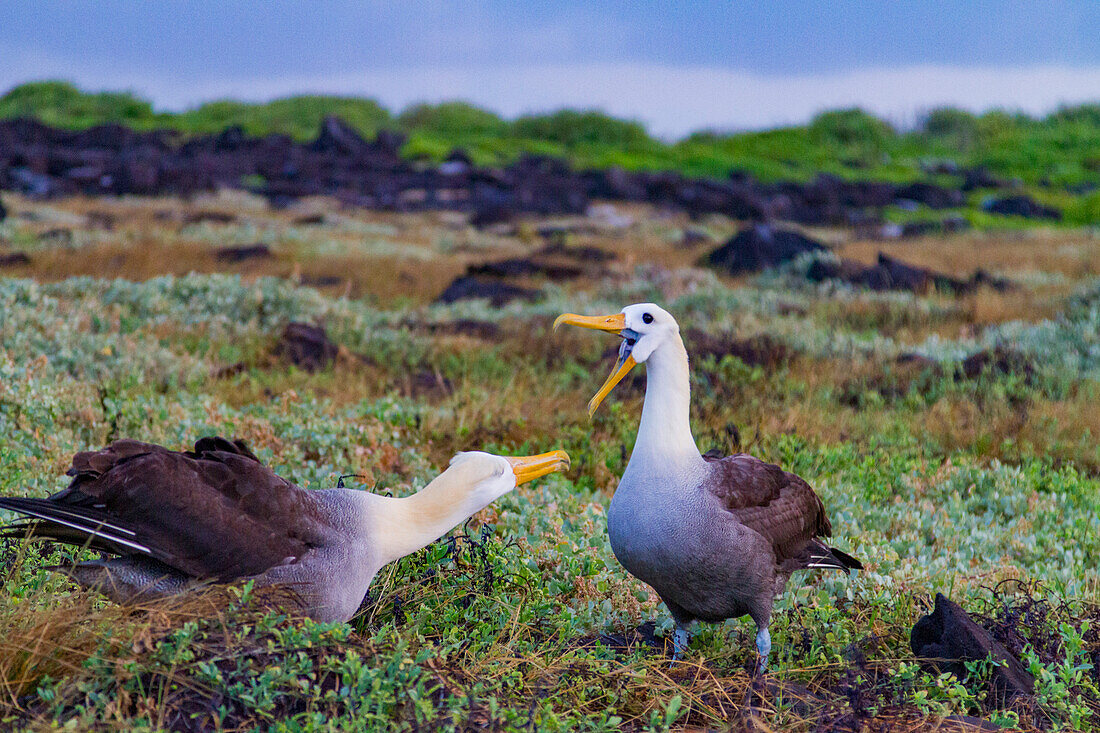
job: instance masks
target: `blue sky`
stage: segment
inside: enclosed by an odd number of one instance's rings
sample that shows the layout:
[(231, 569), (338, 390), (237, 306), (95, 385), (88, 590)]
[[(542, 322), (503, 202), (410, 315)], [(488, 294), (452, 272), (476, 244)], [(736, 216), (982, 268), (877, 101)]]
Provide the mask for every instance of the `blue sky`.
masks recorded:
[(508, 115), (567, 106), (594, 107), (643, 120), (657, 133), (672, 137), (702, 127), (736, 129), (800, 122), (822, 109), (859, 103), (903, 125), (944, 102), (977, 110), (1000, 106), (1040, 113), (1061, 103), (1100, 101), (1100, 1), (926, 1), (736, 2), (464, 2), (204, 2), (165, 0), (159, 2), (0, 0), (0, 88), (36, 78), (68, 78), (87, 88), (128, 88), (148, 96), (160, 107), (178, 108), (225, 95), (258, 100), (295, 92), (361, 93), (398, 108), (413, 101), (464, 98)]

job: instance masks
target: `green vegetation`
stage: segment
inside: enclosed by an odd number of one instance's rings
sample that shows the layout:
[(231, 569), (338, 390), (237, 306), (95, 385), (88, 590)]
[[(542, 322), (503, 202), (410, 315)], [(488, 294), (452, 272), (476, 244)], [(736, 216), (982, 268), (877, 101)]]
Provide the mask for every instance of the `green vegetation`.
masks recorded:
[(61, 127), (80, 128), (113, 121), (142, 129), (168, 128), (191, 134), (216, 132), (229, 125), (239, 125), (251, 134), (284, 133), (302, 141), (313, 137), (324, 115), (339, 115), (369, 138), (385, 127), (408, 133), (406, 155), (440, 160), (456, 147), (463, 147), (481, 165), (507, 162), (526, 152), (566, 157), (579, 167), (619, 166), (633, 170), (675, 170), (691, 175), (724, 177), (732, 171), (744, 171), (765, 180), (806, 180), (821, 172), (852, 179), (907, 181), (923, 177), (922, 164), (951, 161), (961, 167), (984, 166), (995, 176), (1036, 187), (1081, 190), (1100, 183), (1100, 104), (1063, 108), (1041, 119), (997, 110), (978, 115), (955, 109), (932, 110), (914, 131), (898, 131), (882, 120), (857, 109), (824, 112), (805, 126), (744, 133), (700, 132), (670, 143), (652, 138), (641, 123), (616, 119), (600, 112), (564, 110), (509, 120), (465, 103), (417, 104), (395, 115), (370, 99), (326, 96), (296, 96), (264, 103), (214, 101), (177, 113), (155, 111), (149, 102), (129, 93), (85, 93), (68, 83), (51, 81), (22, 84), (0, 97), (0, 118), (31, 116)]
[[(754, 629), (747, 619), (700, 627), (684, 662), (673, 667), (634, 630), (652, 621), (660, 641), (672, 625), (657, 597), (619, 568), (607, 541), (605, 511), (637, 430), (642, 381), (625, 380), (591, 422), (583, 408), (609, 365), (606, 337), (576, 330), (550, 333), (551, 317), (563, 311), (608, 313), (630, 302), (658, 300), (679, 318), (692, 353), (693, 425), (701, 448), (743, 449), (801, 474), (817, 488), (832, 518), (836, 544), (865, 561), (864, 573), (797, 575), (775, 610), (771, 687), (755, 707), (762, 723), (774, 730), (814, 730), (842, 718), (873, 730), (929, 730), (946, 714), (969, 714), (1026, 730), (1095, 729), (1100, 713), (1100, 582), (1099, 448), (1100, 284), (1092, 267), (1100, 240), (1067, 231), (1001, 238), (978, 234), (898, 244), (958, 275), (980, 266), (1023, 283), (1019, 291), (967, 295), (871, 293), (801, 278), (806, 261), (734, 283), (686, 265), (699, 255), (673, 243), (683, 223), (659, 217), (637, 221), (630, 234), (584, 235), (586, 242), (622, 256), (601, 273), (565, 285), (541, 284), (541, 300), (494, 309), (484, 302), (426, 305), (441, 287), (405, 277), (458, 272), (469, 257), (513, 256), (525, 243), (433, 223), (433, 218), (328, 211), (320, 224), (295, 224), (297, 213), (240, 206), (233, 221), (177, 225), (196, 206), (228, 208), (227, 198), (191, 203), (136, 198), (42, 203), (11, 197), (0, 238), (35, 244), (26, 277), (0, 279), (0, 493), (44, 496), (62, 487), (71, 454), (125, 435), (177, 447), (214, 432), (243, 438), (282, 475), (308, 488), (331, 487), (340, 474), (358, 474), (359, 488), (404, 495), (425, 484), (455, 451), (476, 448), (518, 454), (564, 447), (574, 459), (572, 471), (524, 485), (442, 540), (382, 571), (351, 624), (321, 625), (289, 616), (246, 587), (149, 608), (119, 608), (40, 568), (70, 558), (69, 551), (0, 545), (0, 728), (204, 729), (338, 729), (665, 730), (686, 725), (722, 729), (743, 720)], [(990, 664), (974, 663), (966, 680), (922, 670), (908, 648), (909, 630), (938, 591), (1019, 635), (1017, 653), (1038, 679), (1033, 702), (998, 711), (989, 697)], [(349, 352), (329, 368), (309, 374), (273, 356), (273, 342), (288, 321), (320, 322)], [(216, 245), (259, 240), (271, 244), (277, 261), (239, 274), (162, 274), (170, 267), (206, 269)], [(362, 298), (339, 282), (323, 292), (296, 284), (292, 261), (306, 274), (366, 272)], [(843, 144), (864, 122), (845, 112), (813, 133)], [(725, 351), (751, 337), (765, 337), (779, 357), (743, 360)], [(1013, 355), (968, 375), (958, 364), (971, 353), (1002, 348)], [(79, 230), (81, 205), (114, 217), (112, 230)], [(86, 235), (64, 243), (38, 237), (60, 221)], [(442, 129), (471, 110), (452, 109), (431, 123)], [(642, 251), (666, 266), (621, 264)], [(703, 354), (700, 333), (731, 346)], [(713, 217), (707, 225), (726, 234), (733, 225)]]

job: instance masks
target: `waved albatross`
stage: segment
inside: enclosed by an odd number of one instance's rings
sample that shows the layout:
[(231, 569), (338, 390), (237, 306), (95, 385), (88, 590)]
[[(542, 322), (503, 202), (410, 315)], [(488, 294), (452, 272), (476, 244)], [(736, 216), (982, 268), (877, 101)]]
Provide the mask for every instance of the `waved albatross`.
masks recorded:
[(608, 510), (608, 533), (615, 556), (630, 573), (653, 587), (668, 607), (676, 624), (673, 660), (678, 659), (688, 641), (688, 627), (696, 620), (715, 622), (748, 614), (758, 626), (756, 673), (764, 672), (771, 646), (768, 629), (774, 597), (782, 591), (792, 571), (811, 568), (861, 569), (860, 561), (816, 539), (831, 535), (831, 526), (819, 497), (802, 478), (744, 453), (718, 459), (699, 455), (689, 424), (690, 391), (688, 358), (674, 317), (655, 304), (635, 304), (612, 316), (560, 315), (555, 323), (619, 333), (623, 340), (615, 368), (589, 404), (589, 415), (637, 363), (647, 363), (647, 386), (636, 443)]
[(46, 499), (0, 497), (0, 507), (31, 518), (4, 528), (1, 534), (87, 547), (114, 556), (64, 568), (79, 584), (96, 588), (118, 602), (180, 593), (197, 579), (225, 582), (254, 577), (258, 585), (284, 585), (293, 590), (306, 613), (318, 621), (347, 621), (357, 610), (375, 574), (387, 563), (419, 550), (523, 482), (569, 467), (569, 456), (562, 451), (524, 457), (503, 457), (481, 452), (462, 452), (452, 458), (449, 468), (414, 495), (399, 499), (351, 489), (305, 490), (284, 479), (260, 462), (243, 442), (214, 437), (199, 439), (192, 451), (180, 452), (133, 440), (117, 440), (102, 450), (76, 454), (68, 474), (74, 477), (68, 487)]

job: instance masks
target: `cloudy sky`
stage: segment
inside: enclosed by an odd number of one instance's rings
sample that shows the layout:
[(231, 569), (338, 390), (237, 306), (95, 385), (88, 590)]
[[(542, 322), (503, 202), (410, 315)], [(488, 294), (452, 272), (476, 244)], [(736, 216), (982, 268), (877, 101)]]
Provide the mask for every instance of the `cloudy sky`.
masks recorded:
[(299, 91), (371, 96), (393, 109), (417, 101), (464, 99), (509, 116), (564, 107), (596, 108), (645, 121), (655, 133), (671, 138), (699, 128), (742, 129), (801, 122), (823, 109), (860, 105), (905, 126), (934, 106), (948, 104), (976, 110), (1004, 107), (1039, 113), (1069, 102), (1100, 101), (1100, 3), (1095, 0), (928, 0), (907, 3), (894, 0), (632, 2), (483, 0), (475, 2), (317, 0), (249, 2), (74, 0), (0, 0), (0, 90), (33, 79), (67, 78), (88, 89), (131, 89), (149, 98), (160, 108), (177, 109), (222, 96), (260, 101)]

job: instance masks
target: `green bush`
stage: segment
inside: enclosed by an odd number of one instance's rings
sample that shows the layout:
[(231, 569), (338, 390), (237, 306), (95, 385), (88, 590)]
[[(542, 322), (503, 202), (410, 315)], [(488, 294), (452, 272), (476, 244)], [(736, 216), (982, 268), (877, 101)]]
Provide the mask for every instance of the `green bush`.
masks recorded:
[(603, 145), (633, 150), (638, 150), (655, 147), (655, 142), (647, 133), (641, 122), (618, 119), (598, 111), (579, 111), (563, 109), (549, 114), (521, 116), (511, 126), (512, 135), (519, 138), (546, 140), (558, 143), (570, 148), (585, 145)]
[(810, 123), (809, 130), (811, 136), (821, 142), (844, 146), (868, 146), (881, 149), (896, 134), (893, 128), (886, 122), (858, 108), (852, 108), (841, 110), (824, 112), (816, 116)]
[(15, 87), (0, 97), (0, 118), (25, 117), (35, 117), (48, 124), (61, 127), (80, 128), (111, 122), (130, 124), (143, 127), (157, 120), (151, 103), (128, 92), (112, 92), (84, 93), (70, 83), (59, 81), (25, 83)]
[(477, 107), (465, 102), (448, 102), (434, 105), (428, 104), (416, 104), (405, 109), (397, 118), (398, 125), (405, 131), (440, 136), (452, 139), (461, 139), (486, 136), (493, 137), (503, 136), (507, 130), (507, 123), (494, 113)]

